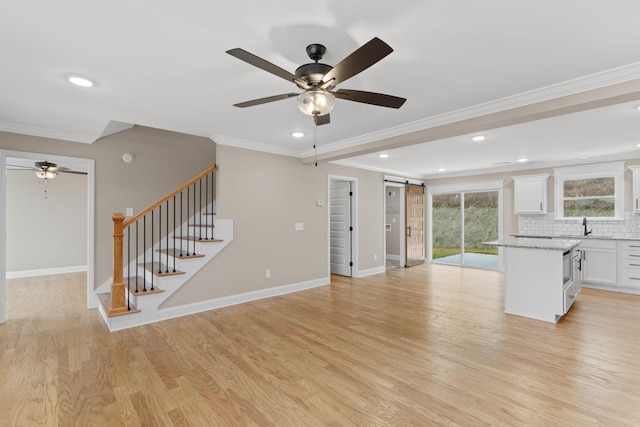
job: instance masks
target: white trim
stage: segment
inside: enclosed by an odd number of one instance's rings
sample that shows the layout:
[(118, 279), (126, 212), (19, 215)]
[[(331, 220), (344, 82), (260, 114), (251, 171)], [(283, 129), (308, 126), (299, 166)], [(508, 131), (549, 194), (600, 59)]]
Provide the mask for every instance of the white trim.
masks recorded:
[[(39, 160), (46, 158), (51, 161), (61, 163), (86, 165), (87, 169), (87, 289), (87, 308), (94, 308), (98, 307), (98, 299), (94, 292), (95, 274), (94, 256), (95, 228), (95, 159), (71, 157), (42, 153), (38, 153), (7, 150), (0, 150), (0, 184), (1, 191), (0, 202), (0, 235), (6, 236), (6, 157), (12, 157)], [(0, 243), (0, 324), (5, 314), (6, 306), (5, 290), (6, 286), (6, 238), (1, 238)]]
[(595, 221), (604, 220), (624, 220), (624, 175), (625, 169), (623, 161), (602, 163), (554, 168), (554, 184), (555, 220), (566, 220), (581, 219), (576, 217), (564, 217), (564, 181), (568, 180), (610, 177), (614, 177), (614, 198), (615, 210), (614, 217), (589, 217), (588, 219)]
[(180, 306), (167, 308), (158, 310), (158, 320), (164, 320), (216, 309), (282, 295), (306, 290), (330, 284), (330, 278), (326, 277), (308, 281), (242, 293), (193, 303)]
[(352, 209), (351, 213), (353, 221), (352, 225), (355, 230), (352, 235), (351, 247), (352, 251), (352, 260), (353, 264), (352, 269), (352, 277), (357, 277), (358, 272), (359, 246), (359, 229), (358, 206), (359, 188), (358, 186), (358, 178), (329, 174), (327, 182), (327, 204), (326, 202), (327, 216), (327, 275), (331, 276), (331, 254), (330, 231), (330, 198), (331, 180), (344, 181), (348, 181), (353, 183), (353, 190)]
[(385, 254), (385, 259), (396, 260), (396, 261), (400, 261), (401, 259), (400, 255), (392, 254), (387, 254), (389, 253)]
[(94, 135), (75, 132), (71, 132), (55, 129), (36, 127), (5, 122), (0, 122), (0, 131), (19, 134), (55, 139), (63, 140), (87, 144), (91, 144), (99, 139), (100, 135)]
[(354, 276), (356, 278), (361, 278), (369, 276), (378, 274), (385, 273), (387, 267), (383, 265), (383, 266), (371, 268), (369, 269), (359, 271), (358, 270)]
[(442, 194), (456, 192), (490, 191), (493, 190), (502, 190), (504, 186), (504, 181), (498, 180), (494, 181), (480, 181), (467, 183), (436, 185), (428, 186), (428, 193), (433, 194)]
[(72, 273), (79, 272), (88, 272), (88, 265), (81, 265), (79, 266), (59, 267), (55, 268), (51, 268), (32, 270), (26, 270), (10, 272), (5, 273), (7, 279), (41, 276), (51, 275)]
[(283, 147), (235, 138), (222, 135), (215, 135), (210, 137), (216, 144), (238, 148), (246, 149), (291, 157), (302, 158), (301, 151), (289, 149)]

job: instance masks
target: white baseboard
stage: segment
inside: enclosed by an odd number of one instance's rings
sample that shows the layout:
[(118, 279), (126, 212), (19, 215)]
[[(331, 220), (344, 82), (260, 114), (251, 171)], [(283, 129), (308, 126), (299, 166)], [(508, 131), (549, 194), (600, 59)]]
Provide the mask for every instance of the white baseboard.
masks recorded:
[(299, 283), (281, 286), (222, 297), (194, 303), (158, 310), (158, 320), (164, 320), (188, 315), (211, 310), (267, 298), (305, 290), (330, 284), (330, 278), (327, 277)]
[(620, 286), (610, 285), (602, 285), (590, 283), (582, 283), (582, 287), (614, 292), (625, 293), (629, 294), (640, 295), (640, 289)]
[(7, 279), (51, 275), (72, 273), (79, 272), (86, 272), (88, 269), (87, 265), (83, 265), (79, 266), (75, 266), (52, 268), (33, 270), (28, 270), (8, 272), (6, 274)]
[(363, 270), (358, 271), (356, 276), (354, 277), (359, 278), (360, 278), (369, 276), (377, 274), (383, 273), (387, 270), (385, 266), (379, 266), (381, 267), (376, 267), (371, 269)]

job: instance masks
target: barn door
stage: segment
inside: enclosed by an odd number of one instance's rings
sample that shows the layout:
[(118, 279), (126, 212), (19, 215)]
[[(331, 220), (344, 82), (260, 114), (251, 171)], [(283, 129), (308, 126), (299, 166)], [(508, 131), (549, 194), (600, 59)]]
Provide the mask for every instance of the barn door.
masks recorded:
[(406, 267), (416, 266), (424, 263), (425, 259), (425, 201), (424, 186), (406, 185), (405, 188), (405, 227)]

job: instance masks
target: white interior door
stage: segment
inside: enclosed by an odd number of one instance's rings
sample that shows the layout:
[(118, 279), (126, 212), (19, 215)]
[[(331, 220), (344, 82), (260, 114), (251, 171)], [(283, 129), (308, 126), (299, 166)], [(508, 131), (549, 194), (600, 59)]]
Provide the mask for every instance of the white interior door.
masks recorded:
[(353, 194), (351, 181), (341, 181), (332, 179), (330, 182), (330, 221), (330, 273), (352, 277), (353, 264), (352, 255), (352, 234), (353, 230), (352, 221), (352, 200)]

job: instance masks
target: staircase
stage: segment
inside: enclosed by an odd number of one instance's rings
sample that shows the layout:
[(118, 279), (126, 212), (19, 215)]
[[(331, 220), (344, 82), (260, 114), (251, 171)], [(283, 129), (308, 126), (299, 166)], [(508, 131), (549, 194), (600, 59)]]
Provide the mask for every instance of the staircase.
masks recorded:
[(160, 305), (227, 246), (233, 239), (233, 220), (217, 219), (215, 214), (214, 185), (213, 179), (214, 165), (135, 216), (126, 220), (122, 214), (114, 214), (114, 276), (108, 293), (107, 283), (96, 290), (99, 301), (99, 310), (111, 331), (118, 330), (158, 321), (164, 319)]

